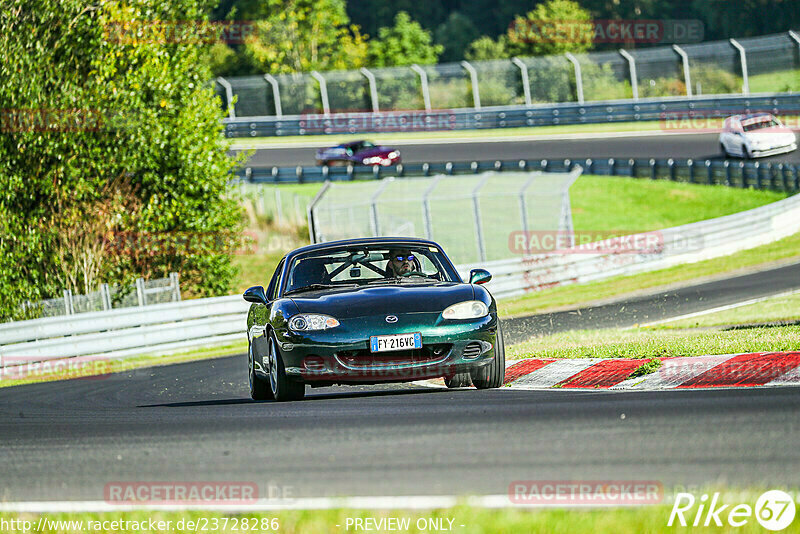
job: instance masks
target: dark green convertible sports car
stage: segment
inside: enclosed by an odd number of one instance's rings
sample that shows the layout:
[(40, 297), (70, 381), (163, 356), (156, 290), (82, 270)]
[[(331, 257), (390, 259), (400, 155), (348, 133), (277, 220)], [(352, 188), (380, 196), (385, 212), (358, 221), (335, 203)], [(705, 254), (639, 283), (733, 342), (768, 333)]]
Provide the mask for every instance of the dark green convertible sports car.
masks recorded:
[(247, 320), (249, 345), (248, 356), (250, 393), (253, 399), (297, 400), (304, 396), (306, 384), (317, 386), (403, 382), (443, 377), (448, 387), (465, 387), (471, 382), (477, 388), (495, 388), (502, 385), (505, 372), (504, 346), (494, 298), (481, 284), (491, 280), (491, 275), (483, 269), (471, 270), (469, 283), (464, 283), (450, 260), (436, 242), (413, 238), (369, 238), (329, 242), (302, 247), (287, 254), (280, 262), (266, 290), (261, 286), (250, 287), (243, 296), (251, 304)]

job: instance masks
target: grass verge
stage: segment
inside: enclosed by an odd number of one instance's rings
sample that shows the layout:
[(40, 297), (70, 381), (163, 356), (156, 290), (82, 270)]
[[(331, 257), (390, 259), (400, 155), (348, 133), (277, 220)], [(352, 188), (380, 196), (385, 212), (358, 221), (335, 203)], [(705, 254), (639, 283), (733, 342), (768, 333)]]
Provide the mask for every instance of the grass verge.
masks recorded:
[(61, 366), (45, 363), (32, 365), (20, 372), (25, 378), (14, 378), (0, 372), (0, 387), (5, 387), (67, 379), (77, 379), (127, 371), (142, 368), (146, 368), (227, 356), (238, 353), (245, 353), (247, 349), (247, 341), (243, 341), (222, 345), (131, 357), (122, 359), (99, 359), (85, 365), (79, 365), (71, 370)]
[[(207, 526), (207, 531), (219, 533), (235, 533), (245, 531), (293, 534), (365, 531), (354, 526), (356, 519), (375, 521), (392, 518), (409, 526), (399, 531), (415, 533), (445, 530), (467, 534), (491, 532), (560, 534), (573, 533), (672, 533), (677, 528), (682, 532), (733, 532), (746, 534), (765, 531), (752, 515), (742, 527), (691, 527), (667, 526), (672, 506), (667, 504), (624, 508), (567, 509), (511, 507), (499, 509), (480, 508), (463, 505), (451, 508), (414, 511), (402, 510), (371, 511), (344, 509), (313, 511), (288, 511), (236, 514), (202, 511), (165, 512), (161, 511), (144, 511), (65, 514), (44, 514), (48, 520), (40, 532), (46, 534), (77, 534), (81, 532), (122, 533), (143, 531), (157, 533), (193, 533), (198, 524)], [(42, 515), (36, 514), (1, 514), (0, 519), (7, 521), (14, 519), (30, 521), (35, 529)], [(795, 520), (784, 532), (800, 532), (800, 521)], [(269, 525), (272, 519), (279, 528), (253, 529), (251, 525)], [(151, 522), (163, 521), (164, 529), (147, 530)], [(121, 528), (109, 528), (114, 520), (130, 522)], [(754, 507), (757, 496), (750, 496), (748, 491), (748, 499), (742, 502)], [(694, 517), (695, 507), (685, 518), (690, 525)], [(79, 529), (77, 523), (67, 526), (66, 521), (80, 522), (83, 527), (97, 527)], [(723, 523), (727, 518), (727, 511), (720, 516)], [(390, 531), (373, 527), (372, 531), (383, 532)], [(58, 520), (62, 528), (53, 528)], [(242, 524), (248, 524), (251, 528), (243, 529)], [(431, 527), (441, 525), (440, 530)]]
[(632, 329), (613, 329), (572, 331), (537, 337), (509, 347), (507, 351), (507, 359), (540, 358), (643, 358), (676, 357), (742, 353), (769, 351), (787, 351), (800, 349), (800, 325), (728, 331), (716, 330), (660, 330), (636, 328)]

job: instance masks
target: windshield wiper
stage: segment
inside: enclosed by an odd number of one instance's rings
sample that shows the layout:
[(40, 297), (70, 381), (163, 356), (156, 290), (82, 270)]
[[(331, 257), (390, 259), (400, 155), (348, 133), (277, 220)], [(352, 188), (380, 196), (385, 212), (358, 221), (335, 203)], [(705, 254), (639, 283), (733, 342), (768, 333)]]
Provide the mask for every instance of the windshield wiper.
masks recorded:
[(325, 289), (341, 287), (352, 284), (322, 284), (316, 283), (312, 284), (298, 288), (292, 289), (284, 293), (284, 295), (287, 295), (298, 292), (302, 292), (320, 289)]

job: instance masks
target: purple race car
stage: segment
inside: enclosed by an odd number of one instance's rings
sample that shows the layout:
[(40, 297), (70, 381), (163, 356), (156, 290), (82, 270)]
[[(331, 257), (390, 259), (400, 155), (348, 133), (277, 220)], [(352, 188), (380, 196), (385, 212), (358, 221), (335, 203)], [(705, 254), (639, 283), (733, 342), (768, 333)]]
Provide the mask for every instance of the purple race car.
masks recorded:
[(366, 140), (360, 140), (341, 144), (337, 146), (318, 150), (316, 154), (317, 164), (326, 166), (345, 165), (376, 165), (385, 166), (396, 165), (401, 161), (399, 150), (388, 147), (378, 146)]

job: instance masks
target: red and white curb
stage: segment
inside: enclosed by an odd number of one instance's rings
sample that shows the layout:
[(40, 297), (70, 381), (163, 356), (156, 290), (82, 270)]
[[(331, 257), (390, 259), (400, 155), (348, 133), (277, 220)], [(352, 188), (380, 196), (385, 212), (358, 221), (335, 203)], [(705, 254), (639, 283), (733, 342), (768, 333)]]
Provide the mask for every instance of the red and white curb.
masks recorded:
[[(800, 352), (771, 352), (689, 357), (671, 357), (659, 358), (663, 364), (655, 372), (634, 378), (629, 378), (634, 371), (652, 359), (529, 359), (507, 362), (504, 386), (511, 389), (546, 389), (550, 388), (583, 389), (636, 390), (773, 386), (800, 385)], [(443, 381), (439, 379), (434, 381), (419, 381), (420, 385), (444, 387)]]
[(742, 387), (793, 385), (800, 385), (800, 352), (773, 352), (691, 357), (676, 357), (660, 358), (662, 365), (655, 372), (634, 378), (628, 378), (638, 368), (650, 359), (529, 359), (513, 363), (507, 368), (504, 385), (513, 389), (578, 388), (625, 390), (638, 390), (684, 388)]

